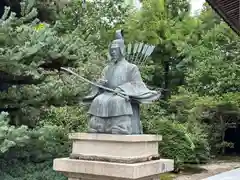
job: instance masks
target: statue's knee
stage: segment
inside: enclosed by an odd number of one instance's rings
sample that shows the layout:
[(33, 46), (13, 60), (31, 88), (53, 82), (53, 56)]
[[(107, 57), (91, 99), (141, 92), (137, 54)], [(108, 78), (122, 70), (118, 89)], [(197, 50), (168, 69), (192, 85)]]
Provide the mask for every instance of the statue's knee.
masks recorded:
[(121, 122), (121, 123), (113, 125), (111, 131), (112, 129), (112, 134), (132, 134), (132, 130), (131, 125), (132, 124), (128, 123)]
[(88, 133), (97, 133), (98, 131), (97, 130), (90, 127), (88, 129)]
[(104, 120), (103, 122), (100, 118), (96, 117), (91, 117), (89, 124), (89, 130), (87, 131), (94, 133), (103, 133), (104, 131)]
[(112, 130), (112, 134), (127, 134), (125, 135), (130, 134), (131, 134), (131, 131), (130, 130), (126, 128), (123, 128), (115, 126), (113, 127), (112, 128), (111, 132)]

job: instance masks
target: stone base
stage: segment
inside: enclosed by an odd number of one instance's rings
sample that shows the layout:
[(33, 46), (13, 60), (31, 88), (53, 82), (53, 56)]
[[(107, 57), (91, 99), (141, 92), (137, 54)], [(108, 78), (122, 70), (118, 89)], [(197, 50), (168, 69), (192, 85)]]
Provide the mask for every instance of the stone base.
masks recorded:
[[(103, 178), (95, 177), (91, 177), (87, 178), (68, 178), (68, 180), (120, 180), (118, 179), (107, 177), (101, 177)], [(138, 179), (139, 180), (160, 180), (160, 177), (158, 176), (152, 176), (150, 177)], [(123, 180), (131, 180), (129, 179), (120, 179)]]
[(70, 156), (73, 159), (92, 160), (107, 161), (111, 162), (132, 163), (146, 161), (158, 158), (158, 142), (162, 140), (162, 136), (158, 135), (125, 135), (103, 134), (98, 134), (78, 133), (74, 133), (69, 135), (69, 139), (73, 140), (72, 152)]
[(141, 180), (159, 180), (159, 174), (171, 171), (173, 170), (173, 160), (163, 159), (152, 161), (137, 163), (133, 164), (115, 163), (96, 161), (77, 160), (66, 158), (54, 159), (54, 170), (61, 172), (71, 180), (128, 180), (132, 179)]
[(73, 140), (72, 151), (69, 158), (60, 158), (54, 160), (54, 170), (62, 173), (71, 180), (159, 180), (162, 173), (169, 172), (174, 170), (174, 161), (167, 159), (160, 159), (160, 155), (158, 153), (158, 142), (162, 140), (162, 136), (156, 135), (124, 135), (102, 134), (74, 133), (69, 135), (69, 139)]

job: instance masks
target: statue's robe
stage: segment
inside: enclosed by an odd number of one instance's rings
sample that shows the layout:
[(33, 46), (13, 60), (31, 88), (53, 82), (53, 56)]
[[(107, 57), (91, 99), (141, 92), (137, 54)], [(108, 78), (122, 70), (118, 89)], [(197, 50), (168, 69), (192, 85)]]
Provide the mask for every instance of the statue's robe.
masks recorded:
[(149, 90), (144, 83), (141, 77), (140, 72), (137, 66), (128, 62), (124, 59), (114, 64), (108, 65), (103, 71), (103, 79), (107, 80), (106, 87), (113, 89), (119, 89), (130, 97), (130, 101), (128, 101), (122, 97), (115, 94), (111, 92), (105, 91), (101, 92), (100, 90), (94, 91), (84, 99), (84, 102), (92, 102), (88, 113), (92, 116), (104, 119), (110, 119), (122, 117), (131, 117), (131, 134), (142, 134), (142, 128), (140, 120), (139, 103), (150, 103), (153, 101), (158, 99), (160, 95), (158, 92)]

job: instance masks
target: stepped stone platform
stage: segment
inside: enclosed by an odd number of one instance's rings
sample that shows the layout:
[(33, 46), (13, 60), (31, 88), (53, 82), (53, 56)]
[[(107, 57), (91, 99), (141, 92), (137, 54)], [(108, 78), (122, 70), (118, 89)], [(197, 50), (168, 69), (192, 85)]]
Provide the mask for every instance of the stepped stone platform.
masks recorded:
[(139, 180), (159, 180), (162, 173), (168, 172), (173, 170), (174, 161), (169, 159), (161, 159), (158, 153), (158, 142), (162, 140), (162, 137), (158, 135), (124, 135), (102, 134), (74, 133), (69, 135), (69, 139), (73, 141), (71, 156), (67, 158), (59, 158), (54, 160), (54, 170), (62, 173), (70, 179), (68, 180), (128, 180), (132, 179)]

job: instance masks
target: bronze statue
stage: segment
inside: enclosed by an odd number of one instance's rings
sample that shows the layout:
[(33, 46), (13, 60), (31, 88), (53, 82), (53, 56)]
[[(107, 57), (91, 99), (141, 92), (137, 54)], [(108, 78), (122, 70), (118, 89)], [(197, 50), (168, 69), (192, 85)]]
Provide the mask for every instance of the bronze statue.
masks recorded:
[(140, 119), (139, 103), (150, 103), (160, 97), (160, 93), (156, 91), (152, 91), (147, 88), (143, 81), (141, 77), (140, 71), (136, 65), (129, 62), (125, 59), (125, 48), (123, 36), (121, 31), (117, 31), (116, 34), (115, 40), (113, 40), (109, 48), (110, 61), (108, 65), (104, 68), (102, 75), (102, 79), (99, 80), (98, 85), (93, 87), (91, 94), (84, 98), (84, 102), (91, 104), (88, 113), (90, 114), (89, 129), (89, 133), (123, 134), (142, 134), (143, 132)]

